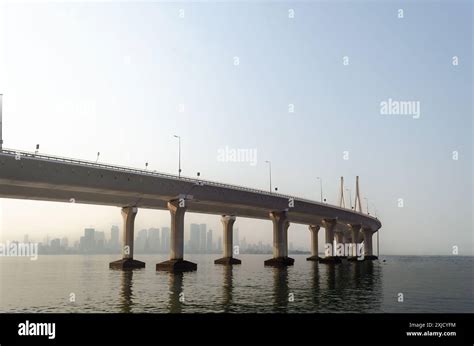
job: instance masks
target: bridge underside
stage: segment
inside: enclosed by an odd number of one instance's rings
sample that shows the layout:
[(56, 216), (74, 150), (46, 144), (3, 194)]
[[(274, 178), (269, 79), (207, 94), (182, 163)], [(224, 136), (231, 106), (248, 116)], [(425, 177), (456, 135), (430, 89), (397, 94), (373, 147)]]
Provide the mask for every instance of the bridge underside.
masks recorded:
[[(56, 185), (38, 187), (33, 184), (27, 184), (27, 186), (9, 183), (6, 185), (0, 178), (0, 198), (8, 198), (70, 203), (100, 205), (120, 207), (135, 206), (139, 208), (162, 210), (168, 210), (167, 206), (168, 200), (148, 196), (106, 191), (98, 192), (89, 192), (79, 191), (73, 188), (64, 188), (58, 189)], [(269, 220), (269, 214), (272, 210), (261, 208), (227, 204), (225, 205), (210, 202), (194, 200), (188, 200), (186, 204), (187, 211), (197, 213), (219, 215), (233, 215), (241, 217)], [(320, 224), (323, 217), (302, 215), (296, 212), (288, 211), (288, 220), (292, 223), (308, 225), (309, 224)], [(341, 231), (349, 230), (347, 226), (339, 223), (337, 229)]]
[(10, 198), (65, 202), (70, 202), (71, 198), (77, 203), (95, 204), (122, 207), (131, 206), (154, 209), (167, 209), (167, 203), (185, 195), (187, 211), (199, 213), (228, 215), (269, 220), (269, 213), (286, 210), (289, 222), (308, 225), (315, 224), (321, 225), (324, 219), (334, 219), (337, 223), (337, 230), (349, 230), (348, 224), (359, 224), (374, 231), (378, 230), (381, 225), (378, 220), (368, 215), (326, 204), (294, 198), (294, 206), (289, 205), (289, 196), (279, 195), (251, 189), (239, 188), (213, 182), (205, 182), (201, 186), (196, 180), (156, 174), (150, 172), (132, 171), (113, 166), (93, 166), (89, 163), (59, 161), (52, 158), (26, 154), (18, 157), (11, 151), (2, 151), (0, 155), (0, 198)]

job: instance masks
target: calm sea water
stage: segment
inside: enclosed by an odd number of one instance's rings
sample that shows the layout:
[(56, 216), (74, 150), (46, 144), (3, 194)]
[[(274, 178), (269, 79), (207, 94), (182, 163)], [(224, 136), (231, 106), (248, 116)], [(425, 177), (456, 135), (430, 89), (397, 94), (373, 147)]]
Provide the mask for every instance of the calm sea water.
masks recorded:
[[(326, 265), (306, 261), (304, 255), (294, 255), (295, 265), (286, 269), (265, 268), (262, 263), (270, 255), (241, 255), (242, 266), (227, 267), (212, 264), (217, 255), (190, 255), (185, 258), (198, 264), (198, 270), (192, 273), (172, 274), (155, 271), (155, 264), (166, 259), (166, 256), (136, 256), (140, 260), (145, 261), (147, 265), (145, 269), (128, 272), (109, 270), (108, 264), (119, 257), (106, 255), (82, 256), (42, 256), (33, 262), (26, 258), (0, 257), (0, 312), (146, 312), (159, 313), (228, 312), (243, 313), (256, 312), (297, 313), (330, 312), (474, 312), (474, 259), (470, 257), (408, 257), (390, 256), (382, 257), (380, 261)], [(403, 302), (398, 301), (399, 293), (403, 294)], [(70, 301), (71, 294), (75, 294), (75, 302)]]

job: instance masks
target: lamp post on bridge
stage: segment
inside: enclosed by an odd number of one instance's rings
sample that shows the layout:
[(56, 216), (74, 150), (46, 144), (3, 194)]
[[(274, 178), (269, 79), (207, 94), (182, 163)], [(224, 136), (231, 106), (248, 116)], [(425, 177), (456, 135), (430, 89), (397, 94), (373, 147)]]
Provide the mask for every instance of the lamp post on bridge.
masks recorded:
[(271, 194), (272, 192), (272, 176), (271, 165), (271, 161), (268, 161), (268, 160), (264, 162), (269, 164), (269, 182), (270, 186), (269, 190)]
[(178, 144), (179, 148), (177, 149), (179, 149), (178, 156), (179, 165), (178, 176), (180, 179), (181, 171), (181, 137), (177, 135), (174, 135), (175, 138), (178, 138)]
[(321, 181), (320, 182), (320, 200), (322, 204), (323, 201), (323, 192), (322, 183), (322, 179), (321, 177), (317, 177), (317, 180)]
[(369, 210), (369, 202), (367, 197), (364, 197), (364, 200), (366, 200), (367, 210), (367, 214), (370, 215)]

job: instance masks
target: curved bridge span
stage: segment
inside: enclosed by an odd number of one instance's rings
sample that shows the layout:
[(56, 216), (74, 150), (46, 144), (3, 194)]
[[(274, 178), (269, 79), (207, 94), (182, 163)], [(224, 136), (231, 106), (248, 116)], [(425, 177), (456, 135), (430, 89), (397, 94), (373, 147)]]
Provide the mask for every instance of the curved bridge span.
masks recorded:
[(319, 260), (325, 262), (337, 262), (341, 260), (333, 250), (323, 259), (318, 258), (318, 232), (321, 226), (325, 228), (326, 244), (334, 244), (334, 239), (341, 244), (359, 244), (363, 241), (365, 259), (373, 259), (372, 246), (372, 235), (380, 229), (382, 223), (376, 218), (356, 211), (297, 197), (249, 188), (193, 178), (189, 178), (126, 167), (7, 149), (2, 149), (0, 153), (0, 198), (8, 198), (68, 202), (116, 206), (121, 207), (124, 220), (123, 259), (110, 264), (112, 268), (128, 268), (143, 267), (144, 263), (133, 259), (133, 225), (138, 208), (169, 209), (171, 216), (171, 237), (170, 260), (156, 265), (158, 270), (184, 271), (197, 269), (195, 264), (184, 260), (184, 216), (186, 211), (201, 213), (221, 215), (224, 231), (224, 256), (215, 262), (221, 264), (236, 264), (241, 262), (232, 256), (232, 227), (236, 217), (242, 217), (273, 220), (273, 258), (265, 262), (266, 265), (291, 265), (294, 261), (288, 257), (287, 233), (290, 223), (308, 224), (312, 237), (312, 255), (308, 260)]

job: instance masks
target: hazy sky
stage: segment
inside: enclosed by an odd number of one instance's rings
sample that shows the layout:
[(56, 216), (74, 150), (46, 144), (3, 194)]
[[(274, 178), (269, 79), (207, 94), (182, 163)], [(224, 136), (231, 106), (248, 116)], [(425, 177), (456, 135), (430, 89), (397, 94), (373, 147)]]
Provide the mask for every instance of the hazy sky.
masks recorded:
[[(324, 195), (330, 203), (336, 203), (340, 175), (354, 194), (355, 175), (360, 175), (361, 192), (382, 222), (381, 252), (387, 254), (451, 254), (455, 244), (461, 254), (473, 254), (473, 136), (472, 1), (432, 1), (258, 2), (104, 2), (55, 2), (38, 3), (0, 2), (0, 93), (4, 93), (4, 147), (31, 150), (39, 142), (44, 153), (94, 160), (99, 150), (101, 162), (140, 167), (177, 173), (177, 141), (172, 134), (182, 135), (182, 174), (194, 177), (198, 170), (203, 178), (264, 189), (268, 187), (268, 167), (264, 160), (272, 160), (273, 182), (280, 192), (319, 200), (319, 175), (322, 179)], [(47, 233), (52, 237), (68, 236), (72, 241), (82, 235), (84, 227), (93, 226), (108, 233), (112, 224), (121, 224), (120, 208), (2, 199), (0, 206), (2, 239), (22, 239), (25, 232), (38, 241)], [(240, 219), (234, 224), (249, 241), (271, 242), (271, 222)], [(419, 102), (421, 116), (381, 114), (380, 103), (389, 100)], [(235, 149), (257, 149), (257, 164), (218, 161), (218, 150), (227, 147)], [(169, 212), (140, 210), (136, 220), (136, 229), (169, 225)], [(290, 226), (289, 240), (296, 246), (309, 247), (310, 234), (305, 225)], [(215, 232), (215, 240), (221, 233), (220, 217), (186, 214), (186, 233), (190, 222), (206, 222)], [(453, 151), (458, 151), (458, 160), (453, 160)]]

